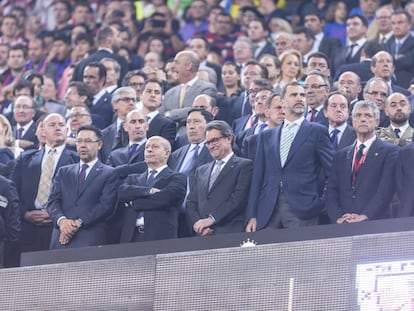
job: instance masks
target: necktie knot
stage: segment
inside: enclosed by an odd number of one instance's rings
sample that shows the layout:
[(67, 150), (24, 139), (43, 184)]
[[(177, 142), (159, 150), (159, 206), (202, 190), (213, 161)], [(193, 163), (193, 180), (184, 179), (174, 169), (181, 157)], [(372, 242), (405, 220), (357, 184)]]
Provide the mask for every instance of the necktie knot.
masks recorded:
[(23, 135), (24, 128), (22, 127), (20, 127), (17, 131), (17, 139), (21, 139)]
[(399, 128), (395, 128), (394, 131), (395, 134), (397, 138), (401, 138), (401, 135), (400, 137), (401, 130)]
[(365, 148), (365, 145), (363, 144), (361, 144), (358, 149), (358, 151), (356, 156), (356, 160), (358, 163), (361, 159), (363, 155), (363, 152)]
[(335, 129), (332, 130), (331, 135), (331, 141), (334, 148), (335, 150), (338, 144), (338, 135), (340, 131), (341, 130), (339, 130), (335, 128)]
[(130, 157), (133, 156), (138, 148), (139, 145), (137, 144), (131, 144), (129, 148), (129, 153)]
[(86, 171), (89, 167), (89, 165), (85, 163), (81, 165), (81, 167), (78, 178), (78, 191), (79, 193), (84, 184), (86, 177)]
[(150, 170), (149, 173), (147, 180), (146, 186), (147, 184), (147, 186), (151, 185), (155, 178), (156, 173), (157, 175), (157, 170)]
[(314, 108), (312, 108), (310, 112), (310, 117), (309, 121), (311, 122), (315, 122), (314, 121), (316, 117), (316, 115), (318, 111)]

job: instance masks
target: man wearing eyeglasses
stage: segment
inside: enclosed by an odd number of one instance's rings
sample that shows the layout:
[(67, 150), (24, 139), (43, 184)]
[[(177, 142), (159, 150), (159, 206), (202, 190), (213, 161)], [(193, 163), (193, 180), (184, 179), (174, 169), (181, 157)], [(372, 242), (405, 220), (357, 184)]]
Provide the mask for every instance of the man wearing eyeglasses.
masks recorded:
[(76, 133), (81, 126), (88, 125), (92, 124), (92, 120), (91, 115), (89, 111), (86, 106), (80, 105), (76, 105), (71, 108), (69, 113), (69, 117), (68, 124), (69, 129), (68, 133), (68, 137), (66, 141), (67, 144), (71, 145), (75, 144)]
[(384, 110), (385, 106), (385, 101), (389, 95), (390, 90), (388, 85), (384, 79), (377, 77), (375, 77), (368, 80), (363, 90), (363, 99), (376, 103), (377, 106), (380, 112), (380, 116), (379, 127), (388, 127), (390, 123), (389, 117), (386, 115)]
[(323, 104), (328, 97), (330, 90), (330, 85), (329, 78), (317, 70), (309, 72), (304, 84), (305, 94), (307, 106), (307, 110), (306, 119), (311, 122), (316, 122), (321, 124), (328, 127), (328, 121), (323, 112)]
[(93, 125), (81, 127), (78, 132), (76, 141), (80, 162), (62, 167), (58, 172), (55, 177), (48, 202), (47, 208), (53, 227), (52, 236), (50, 240), (50, 249), (74, 248), (107, 244), (107, 219), (114, 211), (117, 200), (118, 175), (114, 173), (114, 169), (100, 162), (98, 158), (98, 153), (102, 146), (102, 132)]
[(205, 236), (215, 234), (238, 232), (242, 232), (244, 227), (244, 217), (247, 203), (252, 171), (252, 160), (240, 158), (234, 155), (232, 148), (234, 136), (230, 127), (226, 122), (216, 120), (206, 124), (206, 145), (214, 161), (201, 166), (197, 169), (192, 183), (187, 201), (186, 211), (190, 226), (195, 234), (201, 236)]
[(38, 145), (38, 141), (36, 135), (36, 124), (34, 121), (35, 111), (34, 102), (32, 98), (28, 96), (20, 96), (16, 98), (14, 104), (13, 115), (16, 125), (13, 129), (14, 136), (16, 140), (16, 145), (24, 149), (36, 149)]
[(136, 100), (136, 95), (135, 90), (131, 87), (121, 87), (116, 90), (113, 94), (111, 100), (113, 109), (116, 113), (117, 117), (116, 120), (102, 131), (103, 139), (103, 146), (100, 155), (101, 160), (105, 163), (111, 151), (120, 148), (127, 146), (129, 141), (128, 134), (123, 127), (127, 114), (135, 108)]
[(32, 251), (48, 250), (52, 228), (52, 224), (46, 207), (51, 185), (59, 168), (65, 165), (76, 163), (79, 159), (76, 153), (72, 151), (65, 146), (65, 142), (67, 135), (66, 121), (60, 114), (50, 114), (44, 119), (42, 132), (46, 140), (46, 144), (44, 148), (38, 150), (28, 151), (20, 155), (12, 172), (11, 179), (15, 182), (20, 200), (20, 212), (22, 216), (21, 247), (21, 252)]

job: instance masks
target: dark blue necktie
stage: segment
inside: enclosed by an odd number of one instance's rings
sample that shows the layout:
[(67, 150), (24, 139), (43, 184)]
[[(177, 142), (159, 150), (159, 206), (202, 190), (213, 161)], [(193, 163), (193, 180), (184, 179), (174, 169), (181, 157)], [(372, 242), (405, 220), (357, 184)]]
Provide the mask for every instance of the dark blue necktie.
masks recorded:
[(155, 176), (157, 173), (157, 171), (155, 170), (151, 170), (146, 182), (146, 186), (150, 186), (153, 182), (155, 178)]
[(334, 129), (331, 133), (331, 137), (330, 137), (332, 144), (335, 150), (337, 148), (338, 144), (338, 133), (341, 132), (337, 129)]
[(133, 158), (132, 157), (135, 153), (137, 150), (139, 145), (137, 144), (132, 144), (131, 146), (130, 144), (129, 151), (129, 158)]
[(196, 164), (198, 159), (200, 146), (198, 144), (192, 149), (193, 153), (187, 164), (184, 168), (182, 168), (180, 172), (188, 176)]

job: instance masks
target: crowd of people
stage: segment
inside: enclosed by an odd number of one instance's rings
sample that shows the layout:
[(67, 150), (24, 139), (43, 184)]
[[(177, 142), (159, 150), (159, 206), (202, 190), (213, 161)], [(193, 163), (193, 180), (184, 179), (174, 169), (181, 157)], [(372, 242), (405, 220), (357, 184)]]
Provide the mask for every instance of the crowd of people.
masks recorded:
[(332, 223), (342, 224), (413, 215), (414, 196), (409, 188), (413, 183), (414, 129), (414, 1), (298, 1), (295, 13), (283, 8), (285, 1), (223, 1), (205, 0), (183, 1), (22, 1), (4, 1), (0, 6), (0, 223), (4, 266), (17, 266), (22, 252), (144, 241), (268, 229), (291, 228)]

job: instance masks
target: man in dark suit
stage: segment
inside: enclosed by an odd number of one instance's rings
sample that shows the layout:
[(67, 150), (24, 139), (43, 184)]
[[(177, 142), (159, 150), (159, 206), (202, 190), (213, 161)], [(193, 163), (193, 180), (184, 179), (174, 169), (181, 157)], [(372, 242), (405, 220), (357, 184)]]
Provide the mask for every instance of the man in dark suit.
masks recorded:
[(203, 165), (197, 169), (187, 202), (186, 212), (189, 222), (195, 234), (202, 236), (217, 234), (237, 232), (242, 232), (244, 225), (244, 217), (251, 177), (252, 169), (252, 160), (236, 157), (232, 150), (233, 133), (229, 125), (223, 121), (212, 121), (206, 125), (206, 144), (212, 157), (216, 161)]
[(93, 95), (92, 105), (90, 109), (91, 113), (99, 115), (103, 120), (103, 124), (104, 128), (110, 125), (112, 121), (114, 112), (113, 111), (111, 103), (111, 95), (105, 90), (104, 86), (106, 79), (106, 69), (104, 65), (96, 62), (92, 62), (87, 65), (84, 70), (83, 75), (83, 81), (90, 89)]
[[(337, 52), (341, 47), (341, 43), (338, 39), (329, 37), (324, 35), (323, 31), (325, 23), (323, 16), (315, 11), (311, 11), (305, 15), (304, 20), (304, 26), (312, 30), (314, 34), (315, 38), (313, 45), (312, 51), (316, 51), (324, 53), (328, 58), (329, 60), (334, 60)], [(334, 66), (332, 61), (329, 63), (329, 67)]]
[(125, 58), (121, 57), (114, 53), (115, 49), (119, 48), (120, 44), (120, 39), (119, 32), (113, 27), (105, 26), (100, 28), (98, 32), (96, 37), (96, 41), (98, 46), (98, 50), (87, 58), (79, 63), (75, 68), (73, 76), (73, 81), (83, 81), (83, 76), (84, 68), (89, 64), (93, 62), (100, 62), (104, 58), (111, 58), (115, 60), (120, 64), (121, 68), (121, 73), (120, 75), (121, 79), (124, 77), (128, 70), (128, 64)]
[(39, 143), (36, 134), (36, 123), (33, 119), (35, 115), (35, 109), (34, 102), (32, 98), (28, 96), (20, 96), (15, 99), (13, 114), (16, 125), (13, 129), (14, 137), (15, 135), (16, 142), (20, 147), (26, 150), (31, 149), (36, 149)]
[(188, 112), (191, 108), (194, 98), (201, 93), (207, 94), (211, 96), (215, 96), (217, 92), (215, 86), (210, 83), (197, 78), (197, 72), (199, 68), (200, 62), (197, 54), (192, 51), (181, 51), (175, 56), (174, 63), (174, 67), (177, 73), (180, 84), (172, 88), (165, 93), (164, 99), (162, 105), (159, 110), (161, 114), (177, 123), (177, 128), (184, 126)]
[(403, 94), (406, 96), (410, 96), (411, 94), (407, 89), (400, 86), (393, 82), (393, 78), (395, 70), (394, 61), (392, 55), (386, 51), (380, 51), (373, 55), (371, 64), (370, 69), (375, 77), (383, 78), (387, 83), (389, 87), (391, 93), (398, 92)]
[(98, 160), (98, 152), (102, 145), (102, 135), (99, 129), (91, 125), (81, 127), (77, 134), (77, 150), (81, 162), (60, 168), (54, 180), (47, 207), (53, 226), (52, 236), (50, 242), (50, 249), (74, 248), (107, 244), (107, 219), (114, 211), (117, 200), (118, 177), (113, 168), (105, 165)]
[(351, 112), (355, 103), (358, 101), (358, 97), (362, 89), (361, 82), (361, 81), (358, 75), (352, 72), (348, 71), (340, 75), (339, 79), (338, 80), (338, 91), (346, 97), (349, 103), (349, 107), (350, 111)]
[(128, 142), (127, 146), (116, 149), (112, 151), (109, 155), (107, 160), (107, 164), (113, 167), (116, 167), (120, 165), (129, 164), (141, 161), (144, 161), (144, 156), (145, 144), (147, 140), (148, 123), (142, 111), (137, 109), (134, 109), (127, 114), (123, 127), (128, 136)]
[(318, 224), (318, 217), (323, 207), (322, 194), (323, 185), (319, 184), (319, 175), (322, 168), (325, 175), (330, 172), (332, 158), (334, 151), (328, 135), (328, 129), (318, 123), (305, 120), (304, 115), (306, 108), (304, 88), (297, 82), (290, 82), (283, 89), (281, 95), (285, 112), (285, 122), (280, 126), (262, 133), (259, 138), (246, 216), (247, 221), (246, 232), (252, 232), (266, 228), (288, 228), (314, 225)]
[(338, 70), (340, 66), (344, 64), (359, 63), (362, 50), (367, 41), (366, 36), (368, 25), (367, 19), (363, 16), (355, 14), (350, 16), (346, 19), (347, 29), (347, 34), (348, 42), (347, 46), (342, 48), (337, 51), (334, 64), (334, 70)]
[(349, 104), (347, 99), (344, 95), (339, 92), (334, 92), (329, 95), (328, 99), (324, 103), (324, 113), (329, 123), (329, 135), (333, 146), (335, 150), (339, 150), (354, 143), (356, 138), (356, 134), (354, 129), (347, 122), (349, 115)]
[(49, 246), (52, 228), (51, 220), (46, 209), (46, 205), (49, 194), (52, 181), (57, 172), (60, 167), (74, 163), (78, 161), (78, 157), (75, 152), (70, 150), (65, 147), (65, 141), (67, 136), (66, 121), (61, 115), (55, 114), (51, 114), (43, 120), (43, 131), (46, 141), (45, 148), (22, 153), (18, 159), (11, 176), (16, 185), (20, 200), (20, 211), (22, 219), (21, 242), (21, 251), (36, 251), (49, 249)]
[[(281, 101), (280, 94), (276, 93), (272, 93), (267, 99), (265, 103), (265, 113), (267, 120), (267, 127), (263, 130), (268, 130), (276, 127), (283, 123), (285, 116), (283, 105)], [(244, 139), (241, 151), (241, 156), (250, 159), (254, 161), (256, 154), (258, 140), (260, 132), (259, 133), (249, 136)]]
[(410, 34), (411, 22), (411, 17), (409, 13), (403, 10), (395, 10), (391, 16), (391, 23), (393, 35), (387, 42), (386, 47), (388, 52), (394, 57), (396, 81), (398, 85), (404, 88), (408, 88), (409, 83), (414, 76), (414, 37)]
[[(196, 169), (200, 166), (209, 162), (213, 161), (213, 159), (208, 151), (207, 147), (205, 144), (205, 132), (206, 124), (213, 121), (213, 116), (208, 111), (199, 108), (190, 110), (187, 119), (186, 129), (188, 140), (188, 144), (185, 145), (173, 152), (169, 160), (169, 164), (170, 168), (181, 173), (182, 173), (188, 177), (187, 181), (188, 187), (189, 190), (192, 185)], [(182, 210), (180, 208), (178, 235), (180, 237), (190, 236), (190, 232), (185, 214), (185, 203)]]
[(149, 138), (146, 144), (145, 155), (145, 160), (148, 166), (146, 173), (129, 175), (119, 188), (119, 198), (121, 202), (126, 204), (123, 211), (123, 223), (121, 237), (121, 242), (135, 242), (173, 238), (177, 238), (178, 216), (178, 210), (185, 196), (186, 190), (186, 176), (172, 170), (166, 165), (171, 152), (171, 146), (167, 140), (159, 136), (154, 136)]
[(260, 59), (261, 55), (262, 56), (266, 54), (276, 55), (275, 49), (272, 45), (268, 40), (270, 31), (268, 24), (264, 19), (255, 18), (249, 22), (247, 31), (248, 37), (252, 42), (254, 46), (254, 55), (253, 55), (256, 60)]
[(16, 188), (13, 182), (2, 176), (0, 176), (0, 248), (0, 267), (18, 266), (18, 259), (14, 257), (18, 254), (18, 244), (21, 225), (19, 207), (19, 200)]
[(103, 146), (100, 153), (100, 157), (103, 162), (106, 162), (109, 155), (113, 150), (124, 147), (128, 145), (128, 135), (123, 126), (126, 118), (127, 114), (135, 108), (136, 100), (137, 100), (135, 91), (131, 86), (118, 88), (113, 94), (111, 100), (113, 109), (116, 113), (117, 117), (116, 120), (102, 131), (103, 141)]
[(356, 143), (341, 150), (335, 155), (326, 194), (326, 208), (331, 222), (340, 224), (387, 218), (391, 217), (391, 208), (390, 204), (395, 190), (394, 181), (395, 165), (398, 153), (398, 147), (377, 139), (375, 135), (375, 129), (378, 125), (380, 116), (378, 108), (375, 103), (368, 101), (360, 101), (355, 104), (352, 114), (353, 125), (356, 131), (357, 137)]
[(374, 76), (371, 68), (372, 64), (372, 59), (374, 55), (382, 49), (380, 44), (372, 39), (366, 43), (362, 49), (360, 58), (360, 62), (348, 64), (344, 64), (335, 70), (335, 74), (334, 81), (336, 81), (343, 72), (349, 71), (353, 72), (358, 75), (361, 81), (365, 82)]
[(328, 126), (328, 121), (323, 112), (323, 104), (328, 97), (330, 90), (330, 83), (329, 78), (319, 71), (310, 71), (305, 80), (304, 88), (305, 90), (306, 103), (308, 107), (307, 113), (305, 117), (308, 121), (312, 122), (316, 122), (325, 126)]
[(176, 124), (170, 119), (165, 117), (160, 114), (159, 109), (161, 104), (163, 93), (163, 87), (162, 83), (155, 79), (148, 79), (144, 84), (141, 94), (141, 98), (143, 106), (143, 112), (148, 121), (149, 125), (147, 136), (149, 138), (153, 136), (159, 136), (163, 137), (169, 141), (173, 149), (174, 149), (175, 140), (176, 136)]

